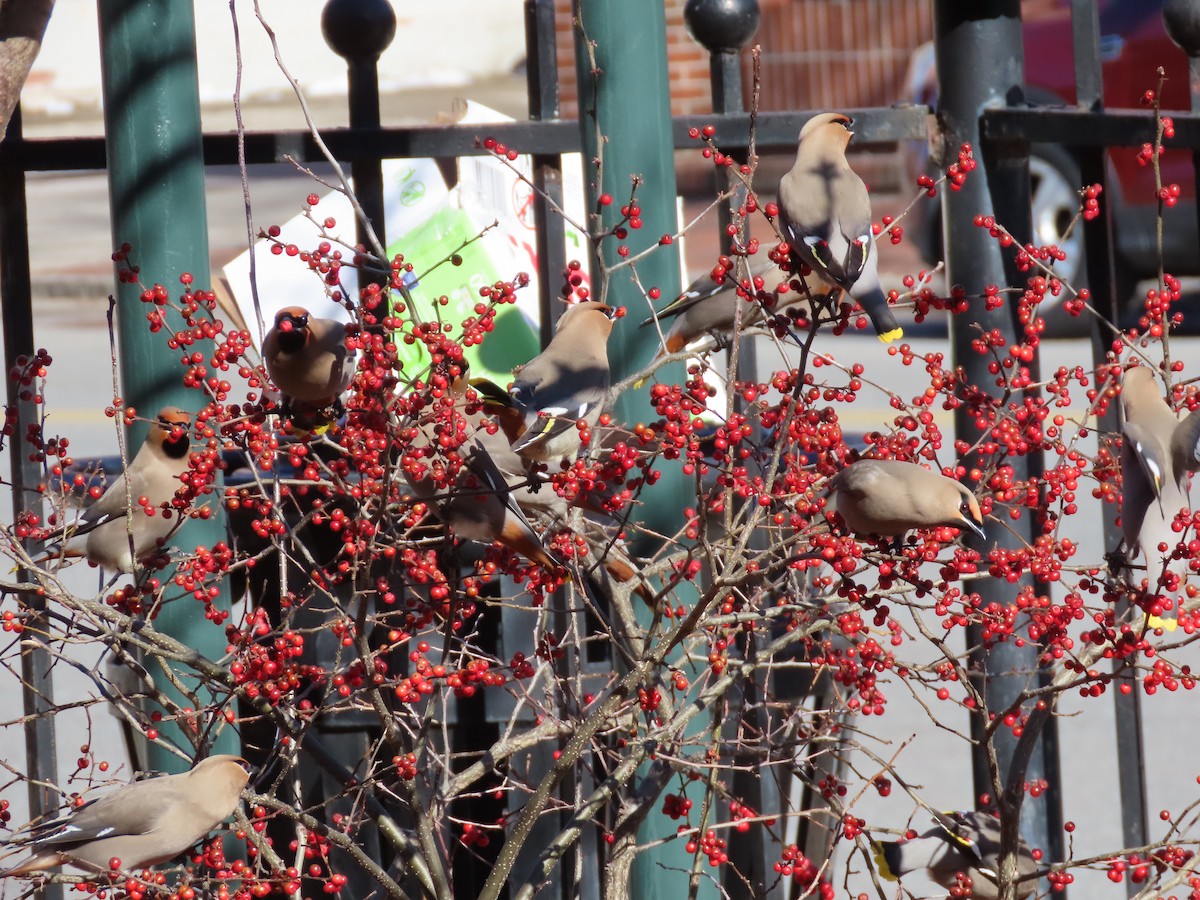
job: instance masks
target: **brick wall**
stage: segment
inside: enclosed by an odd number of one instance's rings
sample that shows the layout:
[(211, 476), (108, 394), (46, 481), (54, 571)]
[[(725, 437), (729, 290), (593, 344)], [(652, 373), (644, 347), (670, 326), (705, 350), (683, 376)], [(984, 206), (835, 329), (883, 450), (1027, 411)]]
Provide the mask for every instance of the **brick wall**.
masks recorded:
[[(665, 3), (668, 64), (673, 115), (700, 114), (711, 111), (708, 53), (687, 34), (683, 19), (684, 0), (659, 0)], [(572, 0), (556, 0), (557, 53), (563, 118), (574, 118), (578, 115), (575, 57), (575, 40), (571, 18)]]
[[(903, 98), (903, 80), (910, 54), (919, 44), (932, 38), (930, 5), (926, 0), (760, 0), (762, 22), (756, 40), (762, 49), (761, 109), (770, 110), (837, 108), (886, 105)], [(708, 53), (689, 36), (683, 22), (684, 0), (657, 0), (665, 4), (669, 72), (673, 115), (702, 114), (710, 111)], [(557, 43), (563, 118), (577, 116), (577, 88), (570, 0), (556, 0)], [(743, 53), (744, 80), (749, 101), (750, 78), (749, 53)]]

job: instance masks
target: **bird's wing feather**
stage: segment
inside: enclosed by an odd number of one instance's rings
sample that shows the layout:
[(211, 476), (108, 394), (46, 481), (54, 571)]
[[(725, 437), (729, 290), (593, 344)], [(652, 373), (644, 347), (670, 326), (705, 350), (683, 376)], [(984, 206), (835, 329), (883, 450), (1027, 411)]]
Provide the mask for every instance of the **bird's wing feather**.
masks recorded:
[(1153, 487), (1156, 495), (1160, 493), (1163, 485), (1168, 476), (1168, 461), (1162, 457), (1158, 444), (1149, 430), (1134, 422), (1126, 421), (1123, 427), (1123, 434), (1139, 464)]
[(164, 810), (171, 806), (168, 795), (164, 795), (163, 791), (171, 792), (171, 786), (163, 785), (160, 779), (147, 779), (126, 785), (114, 793), (90, 802), (64, 817), (46, 823), (35, 830), (32, 841), (38, 848), (67, 847), (102, 838), (149, 833), (154, 829)]
[(726, 290), (733, 290), (735, 283), (731, 278), (727, 278), (723, 283), (719, 284), (707, 277), (707, 285), (702, 279), (694, 283), (666, 306), (641, 322), (640, 327), (648, 326), (656, 320), (661, 320), (678, 316), (698, 304)]
[(579, 410), (579, 415), (573, 418), (565, 415), (566, 411), (556, 407), (557, 411), (543, 410), (546, 414), (535, 418), (517, 442), (512, 445), (512, 449), (518, 453), (540, 441), (548, 440), (565, 432), (571, 428), (575, 428), (578, 420), (584, 418), (589, 408), (583, 405)]
[(578, 370), (565, 373), (565, 377), (541, 384), (528, 390), (522, 384), (519, 392), (515, 386), (511, 394), (515, 400), (523, 405), (527, 412), (582, 418), (606, 400), (609, 380), (607, 370), (583, 368)]
[(523, 513), (512, 498), (508, 483), (503, 473), (479, 438), (475, 436), (466, 455), (471, 469), (486, 485), (487, 489), (503, 500), (507, 509), (516, 515), (532, 530)]
[(1200, 467), (1200, 408), (1189, 414), (1175, 429), (1172, 435), (1172, 442), (1173, 458), (1179, 461), (1182, 470), (1176, 474), (1181, 478), (1183, 471), (1197, 471)]
[(963, 813), (934, 813), (935, 819), (941, 828), (944, 839), (970, 858), (976, 863), (982, 863), (983, 859), (979, 841), (973, 838), (972, 834), (979, 831), (978, 816), (973, 815), (969, 817)]

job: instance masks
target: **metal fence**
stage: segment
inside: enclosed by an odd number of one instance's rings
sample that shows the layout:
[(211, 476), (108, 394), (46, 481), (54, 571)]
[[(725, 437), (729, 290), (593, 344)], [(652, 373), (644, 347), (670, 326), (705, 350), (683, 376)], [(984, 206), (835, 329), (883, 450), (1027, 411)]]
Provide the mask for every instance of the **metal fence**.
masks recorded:
[[(799, 20), (778, 51), (764, 54), (765, 84), (786, 81), (770, 74), (776, 66), (795, 66), (794, 54), (804, 53), (809, 72), (798, 93), (768, 92), (766, 107), (791, 110), (759, 112), (755, 122), (758, 148), (793, 149), (803, 109), (821, 108), (831, 95), (853, 105), (882, 103), (874, 86), (894, 79), (914, 40), (936, 31), (939, 68), (957, 73), (955, 87), (942, 93), (941, 138), (952, 147), (965, 140), (980, 145), (983, 170), (970, 181), (972, 188), (947, 202), (947, 253), (951, 278), (972, 293), (1005, 274), (994, 244), (981, 245), (969, 219), (982, 209), (993, 209), (1009, 223), (1029, 222), (1028, 191), (997, 192), (994, 185), (1027, 183), (1029, 142), (1059, 142), (1078, 149), (1086, 182), (1103, 182), (1102, 150), (1106, 145), (1142, 143), (1152, 127), (1145, 113), (1104, 113), (1100, 107), (1098, 18), (1093, 2), (1073, 0), (1076, 69), (1081, 109), (1037, 110), (1012, 104), (1007, 82), (1020, 83), (1020, 13), (1018, 0), (936, 0), (931, 21), (924, 3), (853, 0), (847, 3), (807, 4), (805, 16), (824, 17), (823, 32), (843, 35), (838, 45), (812, 50), (804, 42), (817, 20)], [(553, 0), (526, 0), (530, 121), (488, 126), (489, 135), (534, 157), (537, 185), (548, 195), (535, 206), (544, 339), (554, 319), (553, 284), (564, 263), (562, 223), (550, 213), (550, 202), (561, 199), (562, 154), (581, 149), (579, 123), (559, 120)], [(103, 138), (24, 139), (17, 121), (0, 147), (0, 289), (7, 365), (34, 351), (30, 285), (24, 183), (28, 174), (104, 168), (108, 162)], [(378, 120), (378, 86), (372, 64), (335, 44), (349, 58), (351, 127), (323, 131), (322, 140), (335, 157), (352, 165), (363, 203), (380, 228), (379, 159), (408, 157), (459, 157), (489, 152), (477, 146), (477, 126), (387, 127)], [(715, 115), (674, 120), (675, 147), (693, 146), (688, 130), (710, 124), (725, 151), (744, 153), (751, 117), (741, 110), (737, 47), (712, 45)], [(325, 159), (313, 135), (299, 130), (264, 133), (203, 135), (204, 165), (275, 163), (287, 156), (305, 162)], [(1124, 810), (1130, 847), (1145, 845), (1146, 828), (1136, 693), (1117, 693)], [(856, 147), (926, 139), (927, 108), (854, 108)], [(1051, 848), (1061, 843), (1053, 740), (1045, 742), (1044, 774), (1052, 781), (1029, 842)], [(1103, 216), (1085, 226), (1091, 284), (1112, 283), (1113, 260), (1109, 224)], [(27, 729), (30, 779), (53, 781), (52, 728), (47, 718), (32, 718)], [(1200, 148), (1200, 118), (1178, 116), (1176, 144)], [(13, 485), (17, 504), (36, 475), (13, 453)], [(39, 681), (47, 661), (31, 652), (27, 682)], [(1000, 309), (993, 317), (998, 328), (1013, 332), (1012, 310)], [(954, 337), (959, 360), (970, 361), (969, 336)], [(36, 714), (45, 697), (30, 696), (27, 711)], [(998, 673), (1014, 661), (990, 659), (986, 662)], [(776, 3), (765, 8), (768, 26), (779, 13)], [(866, 46), (881, 48), (862, 58), (858, 51)], [(994, 677), (990, 686), (1004, 690), (1004, 678)], [(34, 797), (34, 812), (44, 808), (44, 798)], [(836, 94), (827, 78), (839, 82)], [(1200, 22), (1192, 3), (1192, 22)]]

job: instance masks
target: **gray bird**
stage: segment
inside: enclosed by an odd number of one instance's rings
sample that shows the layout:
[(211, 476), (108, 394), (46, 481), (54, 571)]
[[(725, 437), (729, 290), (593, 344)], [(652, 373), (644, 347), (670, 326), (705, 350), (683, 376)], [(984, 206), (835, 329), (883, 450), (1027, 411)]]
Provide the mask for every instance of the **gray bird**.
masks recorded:
[[(908, 842), (880, 841), (875, 844), (877, 868), (881, 877), (891, 881), (912, 871), (925, 870), (929, 878), (943, 887), (953, 890), (957, 885), (957, 876), (961, 873), (971, 879), (971, 897), (975, 900), (996, 900), (999, 896), (999, 874), (1001, 843), (1000, 822), (994, 815), (966, 810), (962, 812), (934, 813), (936, 826)], [(1017, 875), (1016, 896), (1021, 900), (1033, 894), (1037, 887), (1037, 879), (1032, 877), (1039, 868), (1027, 845), (1022, 840), (1017, 847)]]
[[(1127, 551), (1133, 556), (1140, 554), (1144, 557), (1147, 571), (1147, 590), (1156, 594), (1161, 590), (1162, 577), (1166, 568), (1183, 577), (1187, 571), (1187, 560), (1176, 561), (1168, 567), (1163, 565), (1181, 539), (1171, 526), (1178, 511), (1188, 506), (1188, 473), (1200, 469), (1200, 411), (1194, 411), (1180, 421), (1161, 395), (1153, 373), (1147, 365), (1126, 368), (1122, 379), (1123, 437), (1121, 448), (1122, 494), (1122, 531)], [(1165, 544), (1165, 552), (1158, 548)]]
[[(716, 281), (710, 271), (694, 281), (668, 305), (643, 321), (641, 327), (669, 318), (673, 320), (655, 359), (678, 352), (707, 333), (726, 341), (734, 330), (738, 307), (741, 306), (743, 326), (753, 325), (763, 318), (763, 305), (757, 300), (744, 300), (738, 293), (739, 284), (735, 271), (729, 271)], [(751, 272), (751, 278), (782, 278), (782, 273), (773, 263), (759, 264)]]
[(845, 150), (853, 133), (848, 129), (854, 120), (840, 113), (822, 113), (808, 120), (800, 131), (795, 165), (780, 181), (778, 195), (781, 230), (791, 249), (793, 258), (808, 264), (816, 275), (846, 291), (865, 310), (882, 342), (890, 342), (904, 335), (879, 284), (876, 240), (873, 235), (870, 202), (866, 186), (846, 161)]
[(512, 400), (525, 412), (526, 430), (513, 445), (513, 450), (526, 459), (542, 462), (577, 457), (581, 445), (577, 423), (583, 420), (591, 429), (598, 421), (610, 384), (610, 371), (607, 353), (607, 340), (613, 328), (614, 309), (595, 300), (572, 304), (560, 319), (554, 337), (543, 352), (521, 368), (510, 389)]
[(315, 413), (330, 407), (337, 408), (342, 393), (348, 386), (354, 374), (355, 359), (346, 346), (346, 325), (340, 321), (314, 317), (303, 307), (286, 307), (276, 314), (273, 326), (264, 337), (263, 358), (269, 375), (285, 399), (288, 415), (294, 410), (301, 415), (301, 425), (325, 424)]
[[(165, 539), (178, 524), (178, 515), (164, 515), (164, 508), (182, 486), (181, 477), (188, 469), (190, 450), (190, 415), (177, 407), (164, 407), (151, 426), (143, 445), (126, 470), (80, 518), (47, 536), (51, 543), (36, 561), (40, 565), (53, 558), (82, 556), (103, 568), (128, 574), (134, 571), (137, 563), (156, 553), (160, 540)], [(154, 514), (149, 515), (137, 501), (145, 497)], [(132, 499), (132, 513), (126, 504)], [(130, 530), (132, 534), (132, 556), (130, 549)]]
[(23, 877), (68, 863), (90, 871), (107, 872), (115, 857), (122, 871), (133, 872), (170, 860), (191, 847), (233, 812), (249, 779), (248, 763), (230, 754), (207, 757), (185, 773), (134, 781), (71, 812), (68, 816), (34, 827), (30, 837), (13, 843), (28, 844), (34, 856), (2, 874), (7, 877)]
[(911, 462), (863, 458), (842, 469), (829, 481), (829, 487), (836, 492), (836, 508), (850, 529), (857, 534), (899, 538), (911, 529), (947, 526), (970, 530), (981, 538), (986, 538), (981, 511), (974, 495), (960, 482)]
[[(572, 503), (555, 491), (544, 473), (531, 471), (530, 462), (512, 450), (510, 443), (518, 439), (524, 431), (524, 418), (505, 392), (486, 378), (479, 378), (469, 381), (482, 403), (484, 412), (496, 423), (497, 428), (481, 427), (475, 434), (507, 482), (511, 498), (523, 512), (541, 517), (556, 529), (568, 528), (568, 517), (573, 504), (593, 512), (601, 512), (591, 495), (585, 494)], [(620, 583), (625, 583), (639, 576), (635, 567), (619, 555), (616, 546), (609, 544), (603, 559), (603, 566), (610, 576)], [(653, 595), (643, 583), (633, 591), (649, 604)]]
[[(402, 470), (415, 495), (428, 503), (458, 538), (486, 543), (498, 542), (553, 572), (562, 566), (550, 555), (510, 491), (506, 477), (493, 458), (485, 441), (505, 456), (520, 461), (499, 431), (490, 436), (486, 416), (481, 410), (469, 411), (465, 365), (450, 381), (448, 389), (407, 432), (408, 441), (400, 461)], [(542, 492), (557, 497), (548, 485)]]

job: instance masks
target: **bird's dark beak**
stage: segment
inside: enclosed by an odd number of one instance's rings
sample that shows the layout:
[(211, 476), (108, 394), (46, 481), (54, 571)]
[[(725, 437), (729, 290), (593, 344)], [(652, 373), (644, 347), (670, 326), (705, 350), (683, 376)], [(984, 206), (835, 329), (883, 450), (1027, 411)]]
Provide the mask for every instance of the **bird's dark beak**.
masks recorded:
[(986, 541), (987, 537), (986, 533), (983, 527), (972, 519), (970, 517), (964, 516), (962, 519), (962, 525), (964, 526), (975, 534), (982, 540)]

